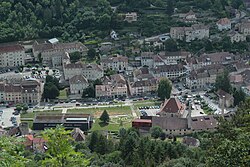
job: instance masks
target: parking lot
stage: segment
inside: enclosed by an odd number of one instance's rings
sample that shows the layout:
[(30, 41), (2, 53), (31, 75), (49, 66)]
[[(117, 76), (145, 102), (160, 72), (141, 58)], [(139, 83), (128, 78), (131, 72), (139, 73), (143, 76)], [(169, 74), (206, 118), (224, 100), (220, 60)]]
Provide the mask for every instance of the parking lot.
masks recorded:
[(20, 115), (13, 115), (14, 109), (15, 108), (0, 108), (0, 126), (1, 126), (5, 128), (9, 127), (16, 126), (20, 123)]
[(139, 107), (139, 111), (142, 116), (156, 116), (156, 115), (160, 110), (160, 106), (147, 106), (143, 107)]

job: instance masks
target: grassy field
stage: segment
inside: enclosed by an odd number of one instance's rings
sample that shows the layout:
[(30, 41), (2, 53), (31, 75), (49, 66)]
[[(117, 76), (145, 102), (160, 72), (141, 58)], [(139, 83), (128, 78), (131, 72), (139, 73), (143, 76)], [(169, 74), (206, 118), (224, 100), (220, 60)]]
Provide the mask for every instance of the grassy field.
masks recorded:
[(132, 112), (130, 107), (128, 106), (121, 106), (117, 107), (105, 107), (91, 108), (75, 109), (69, 109), (68, 108), (67, 113), (74, 113), (78, 112), (76, 113), (92, 114), (95, 116), (93, 117), (99, 117), (105, 109), (106, 111), (107, 109), (107, 113), (108, 112), (110, 116), (115, 115), (131, 115), (131, 111)]
[(92, 127), (91, 130), (92, 131), (98, 130), (103, 131), (119, 131), (120, 128), (125, 128), (127, 129), (131, 127), (132, 125), (132, 123), (131, 123), (133, 119), (133, 117), (126, 117), (121, 118), (111, 118), (111, 120), (109, 124), (107, 125), (103, 123), (98, 119), (95, 119), (95, 122)]
[(53, 114), (60, 113), (63, 111), (61, 110), (46, 110), (42, 111), (38, 111), (32, 112), (23, 113), (20, 115), (21, 119), (24, 118), (34, 118), (35, 114), (45, 114), (43, 113), (48, 114)]
[(59, 93), (58, 99), (67, 99), (67, 93), (66, 89), (62, 89), (64, 90), (60, 90), (60, 95)]

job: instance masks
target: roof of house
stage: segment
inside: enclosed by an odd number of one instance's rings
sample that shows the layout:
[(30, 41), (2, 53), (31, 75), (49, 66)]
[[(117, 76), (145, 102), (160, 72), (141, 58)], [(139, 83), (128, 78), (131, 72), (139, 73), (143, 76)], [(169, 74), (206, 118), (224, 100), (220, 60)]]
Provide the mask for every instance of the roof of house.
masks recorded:
[(13, 52), (17, 52), (24, 51), (24, 47), (22, 45), (18, 44), (15, 44), (11, 45), (0, 45), (0, 54), (3, 53)]
[(226, 99), (230, 99), (234, 97), (230, 94), (221, 89), (220, 89), (215, 93), (220, 97), (218, 98), (223, 98), (225, 96)]
[(35, 52), (44, 52), (54, 50), (58, 50), (56, 51), (62, 50), (66, 50), (74, 48), (75, 49), (83, 50), (87, 51), (88, 49), (87, 47), (80, 42), (73, 42), (69, 43), (54, 43), (56, 44), (47, 43), (39, 44), (35, 43), (33, 46), (34, 53)]
[(185, 70), (185, 66), (184, 68), (183, 64), (179, 63), (179, 64), (163, 65), (161, 65), (151, 69), (152, 72), (156, 74), (158, 74), (162, 72), (172, 72), (181, 71)]
[(188, 125), (187, 120), (186, 118), (172, 117), (158, 117), (154, 116), (153, 118), (152, 116), (152, 127), (155, 126), (159, 126), (163, 129), (173, 130), (184, 129), (188, 129)]
[(202, 54), (199, 58), (198, 56), (198, 61), (201, 62), (213, 62), (211, 63), (224, 62), (234, 60), (235, 56), (234, 54), (227, 52), (215, 52), (217, 53), (213, 53), (207, 54), (206, 53)]
[(204, 116), (192, 117), (191, 120), (192, 118), (191, 126), (193, 130), (203, 130), (214, 129), (218, 126), (218, 122), (216, 118), (212, 115), (207, 115), (209, 116)]
[(73, 137), (75, 141), (84, 141), (86, 138), (84, 133), (81, 129), (80, 131), (80, 128), (74, 128), (72, 132), (71, 133), (72, 138)]
[(227, 18), (223, 18), (219, 20), (218, 19), (217, 24), (224, 25), (231, 24), (231, 21)]
[(151, 119), (136, 119), (132, 121), (135, 123), (152, 123)]
[(88, 80), (82, 75), (77, 75), (73, 76), (73, 77), (69, 79), (69, 83), (72, 84), (87, 84), (88, 82)]
[(135, 87), (133, 88), (138, 87), (153, 86), (155, 86), (157, 85), (157, 79), (141, 79), (143, 80), (134, 81), (136, 82), (132, 83), (132, 87)]
[(163, 104), (159, 113), (156, 114), (158, 114), (163, 112), (168, 113), (179, 113), (185, 109), (185, 105), (180, 102), (177, 98), (172, 98), (174, 97), (170, 98), (166, 100), (165, 101)]
[(231, 75), (230, 78), (230, 82), (235, 83), (242, 83), (243, 82), (243, 78), (242, 75), (238, 74), (239, 75)]
[(188, 145), (186, 146), (191, 146), (198, 147), (200, 144), (199, 140), (189, 136), (184, 136), (182, 142), (182, 143)]
[(115, 56), (110, 55), (112, 56), (105, 56), (101, 57), (100, 62), (103, 63), (107, 63), (122, 62), (128, 62), (128, 57), (119, 55), (113, 55)]
[(75, 62), (77, 63), (73, 63), (65, 64), (64, 68), (67, 69), (78, 68), (86, 70), (92, 70), (103, 71), (103, 69), (100, 65), (96, 64), (84, 64), (80, 62)]

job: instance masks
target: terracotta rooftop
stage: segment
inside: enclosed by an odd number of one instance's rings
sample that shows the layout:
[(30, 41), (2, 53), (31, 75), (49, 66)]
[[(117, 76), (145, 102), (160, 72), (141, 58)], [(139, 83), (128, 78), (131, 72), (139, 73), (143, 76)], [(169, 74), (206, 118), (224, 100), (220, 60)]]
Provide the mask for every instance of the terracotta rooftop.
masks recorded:
[(172, 98), (165, 100), (164, 104), (163, 104), (161, 109), (159, 113), (158, 114), (162, 112), (171, 113), (179, 113), (184, 110), (185, 107), (184, 106), (177, 98)]
[(224, 25), (230, 24), (232, 22), (227, 18), (224, 18), (220, 19), (217, 23), (217, 24)]
[(16, 52), (24, 51), (24, 47), (23, 46), (18, 44), (10, 45), (1, 45), (0, 43), (0, 53)]

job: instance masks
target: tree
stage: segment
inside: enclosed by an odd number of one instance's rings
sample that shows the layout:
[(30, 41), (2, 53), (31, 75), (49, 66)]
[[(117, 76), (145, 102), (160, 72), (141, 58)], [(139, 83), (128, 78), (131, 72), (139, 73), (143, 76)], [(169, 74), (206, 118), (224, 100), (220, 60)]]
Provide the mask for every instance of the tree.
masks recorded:
[(54, 129), (48, 129), (43, 132), (43, 138), (48, 141), (46, 142), (49, 146), (48, 150), (45, 152), (46, 156), (44, 160), (42, 160), (42, 164), (45, 166), (59, 167), (74, 166), (86, 166), (89, 164), (89, 160), (88, 160), (84, 158), (84, 154), (80, 152), (76, 152), (73, 145), (72, 146), (73, 139), (70, 135), (70, 132), (65, 130), (62, 126), (58, 126)]
[(31, 160), (30, 160), (25, 157), (24, 156), (24, 145), (22, 144), (23, 140), (20, 138), (4, 136), (1, 136), (0, 139), (0, 161), (0, 166), (5, 167), (11, 166), (18, 167), (24, 167), (28, 165)]
[(234, 106), (236, 106), (240, 104), (240, 102), (244, 102), (246, 98), (246, 94), (244, 93), (242, 89), (235, 89), (233, 93), (234, 101)]
[(167, 0), (167, 6), (166, 11), (169, 16), (171, 16), (173, 14), (174, 10), (173, 0)]
[(87, 53), (88, 58), (90, 59), (94, 59), (95, 58), (97, 54), (95, 49), (94, 48), (90, 48)]
[(171, 52), (173, 52), (178, 51), (178, 47), (176, 41), (173, 40), (173, 39), (169, 39), (165, 41), (165, 50)]
[(231, 87), (230, 81), (229, 78), (229, 73), (226, 71), (224, 71), (223, 74), (219, 75), (217, 75), (215, 85), (215, 89), (217, 90), (221, 89), (228, 93), (230, 93)]
[(60, 93), (58, 88), (53, 83), (49, 82), (47, 83), (45, 83), (44, 87), (43, 98), (48, 99), (54, 99), (58, 96), (59, 96)]
[(108, 123), (110, 119), (109, 116), (108, 112), (107, 112), (105, 109), (100, 117), (100, 120), (106, 124)]
[(88, 146), (92, 153), (93, 152), (94, 152), (96, 148), (96, 146), (98, 142), (99, 135), (97, 131), (95, 131), (91, 133), (89, 141)]
[(155, 138), (155, 139), (159, 138), (162, 134), (163, 132), (161, 128), (162, 127), (156, 126), (155, 126), (150, 129), (151, 137)]
[(170, 98), (171, 91), (172, 89), (172, 85), (170, 81), (168, 81), (170, 80), (166, 78), (162, 78), (159, 83), (158, 86), (157, 92), (158, 94), (158, 98), (159, 96), (161, 100), (163, 100), (167, 98)]
[(70, 57), (71, 63), (74, 63), (78, 61), (82, 58), (82, 56), (80, 52), (72, 52), (74, 53), (70, 53)]
[[(59, 80), (56, 78), (52, 76), (48, 75), (47, 74), (45, 82), (48, 83), (53, 83), (59, 90)], [(55, 72), (54, 71), (54, 73), (55, 73)]]

